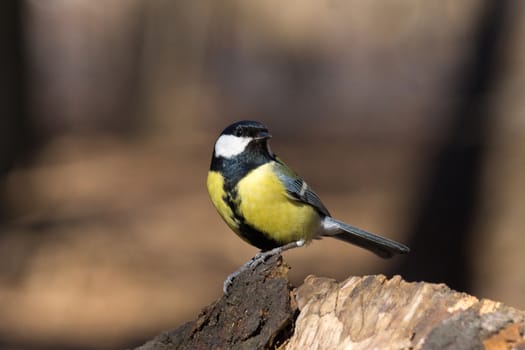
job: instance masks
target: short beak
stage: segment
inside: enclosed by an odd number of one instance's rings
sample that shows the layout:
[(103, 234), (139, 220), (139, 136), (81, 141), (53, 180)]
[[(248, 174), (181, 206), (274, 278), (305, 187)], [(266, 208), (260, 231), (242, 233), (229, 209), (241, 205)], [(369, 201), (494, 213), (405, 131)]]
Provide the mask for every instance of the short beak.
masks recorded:
[(271, 134), (270, 135), (268, 131), (260, 131), (257, 136), (256, 138), (257, 140), (266, 139), (270, 139), (272, 137)]

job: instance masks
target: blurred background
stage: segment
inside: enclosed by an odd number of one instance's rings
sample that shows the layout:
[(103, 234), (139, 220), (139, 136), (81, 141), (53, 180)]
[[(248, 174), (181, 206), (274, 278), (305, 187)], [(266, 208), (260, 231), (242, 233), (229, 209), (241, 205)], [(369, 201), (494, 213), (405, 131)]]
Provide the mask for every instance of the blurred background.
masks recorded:
[(173, 328), (196, 317), (200, 309), (220, 296), (223, 279), (257, 252), (238, 238), (220, 220), (206, 194), (205, 181), (214, 141), (225, 125), (242, 118), (264, 121), (273, 133), (272, 149), (311, 184), (335, 217), (410, 245), (412, 254), (384, 261), (363, 250), (328, 239), (284, 254), (296, 286), (310, 273), (342, 280), (353, 274), (400, 274), (409, 281), (443, 282), (456, 289), (525, 309), (525, 234), (525, 103), (525, 2), (501, 0), (432, 1), (398, 0), (215, 1), (109, 0), (103, 3), (85, 0), (8, 0), (0, 3), (0, 331), (0, 349), (116, 349), (136, 346), (165, 329)]

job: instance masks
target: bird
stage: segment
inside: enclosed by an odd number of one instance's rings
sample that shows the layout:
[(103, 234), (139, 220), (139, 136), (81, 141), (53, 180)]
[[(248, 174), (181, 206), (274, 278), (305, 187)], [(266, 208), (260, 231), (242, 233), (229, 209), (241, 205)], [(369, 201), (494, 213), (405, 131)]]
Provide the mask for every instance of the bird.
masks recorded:
[(294, 171), (283, 162), (270, 148), (269, 141), (272, 137), (267, 127), (259, 121), (242, 120), (227, 126), (221, 133), (215, 142), (210, 167), (207, 178), (207, 189), (212, 203), (226, 224), (242, 239), (261, 250), (258, 254), (226, 279), (222, 290), (226, 293), (233, 280), (242, 270), (259, 263), (271, 255), (281, 253), (286, 250), (303, 246), (315, 239), (326, 237), (332, 237), (368, 250), (383, 258), (390, 258), (395, 255), (409, 253), (409, 247), (395, 241), (361, 229), (334, 218), (311, 187)]

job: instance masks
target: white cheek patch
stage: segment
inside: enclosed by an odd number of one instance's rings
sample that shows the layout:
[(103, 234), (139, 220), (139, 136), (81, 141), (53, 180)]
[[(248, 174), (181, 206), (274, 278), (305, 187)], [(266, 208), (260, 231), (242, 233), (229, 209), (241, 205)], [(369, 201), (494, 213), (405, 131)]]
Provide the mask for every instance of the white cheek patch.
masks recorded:
[(231, 135), (223, 135), (218, 138), (215, 144), (215, 155), (218, 157), (230, 158), (239, 154), (243, 152), (248, 144), (253, 140), (253, 138), (247, 137), (239, 137)]
[(270, 147), (269, 143), (266, 144), (267, 148), (267, 151), (272, 158), (274, 155)]

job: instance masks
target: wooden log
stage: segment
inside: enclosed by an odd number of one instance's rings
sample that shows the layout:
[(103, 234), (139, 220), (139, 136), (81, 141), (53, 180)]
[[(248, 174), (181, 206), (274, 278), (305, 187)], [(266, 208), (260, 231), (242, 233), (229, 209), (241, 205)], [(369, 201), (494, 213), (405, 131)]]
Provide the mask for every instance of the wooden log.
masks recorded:
[(176, 349), (265, 349), (277, 347), (290, 337), (292, 331), (297, 309), (291, 286), (287, 278), (288, 267), (282, 263), (282, 257), (278, 255), (269, 258), (265, 263), (258, 265), (254, 270), (247, 270), (237, 276), (230, 287), (228, 295), (223, 295), (219, 300), (203, 309), (196, 320), (187, 323), (174, 330), (165, 332), (137, 349), (144, 350), (163, 349), (161, 350)]
[(275, 256), (254, 269), (243, 272), (234, 280), (229, 293), (203, 310), (196, 320), (187, 323), (172, 331), (165, 332), (137, 349), (143, 350), (160, 349), (304, 349), (473, 349), (501, 350), (506, 349), (525, 349), (525, 312), (506, 306), (501, 303), (485, 299), (480, 300), (473, 296), (451, 290), (445, 285), (420, 282), (405, 282), (399, 275), (389, 279), (382, 275), (359, 277), (351, 277), (340, 283), (331, 279), (309, 276), (299, 288), (293, 289), (287, 278), (288, 267), (283, 263), (281, 256)]
[(525, 340), (523, 336), (525, 312), (508, 307), (500, 303), (485, 299), (480, 300), (470, 295), (453, 291), (443, 284), (420, 283), (407, 283), (398, 276), (388, 279), (383, 275), (377, 276), (351, 277), (341, 283), (326, 278), (308, 277), (295, 293), (300, 312), (296, 322), (294, 333), (284, 349), (485, 349), (510, 349), (520, 344), (525, 350)]

